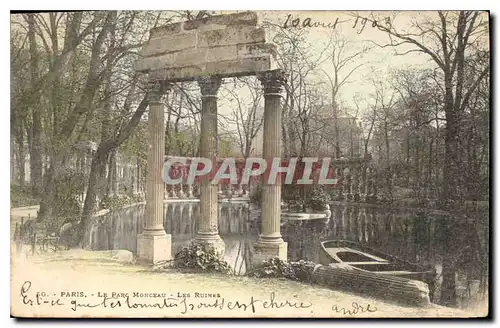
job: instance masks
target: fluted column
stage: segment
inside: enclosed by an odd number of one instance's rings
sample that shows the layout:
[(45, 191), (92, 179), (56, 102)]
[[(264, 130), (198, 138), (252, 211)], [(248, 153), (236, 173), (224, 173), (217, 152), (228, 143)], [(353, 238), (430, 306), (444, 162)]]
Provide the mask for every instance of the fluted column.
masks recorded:
[[(280, 231), (281, 207), (281, 185), (279, 179), (274, 184), (268, 184), (268, 181), (263, 181), (262, 187), (261, 214), (261, 233), (255, 247), (255, 252), (254, 259), (257, 266), (261, 261), (276, 257), (285, 260), (287, 259), (287, 243), (283, 241)], [(258, 77), (263, 86), (265, 99), (264, 112), (263, 151), (263, 158), (270, 164), (274, 158), (281, 158), (281, 128), (282, 120), (281, 116), (282, 112), (281, 105), (281, 92), (285, 78), (284, 73), (279, 70), (259, 74)]]
[[(208, 76), (199, 79), (198, 82), (202, 96), (202, 103), (201, 124), (200, 157), (209, 159), (214, 167), (217, 165), (218, 134), (217, 133), (217, 93), (221, 84), (221, 79), (213, 76)], [(223, 255), (225, 247), (224, 243), (219, 235), (218, 228), (218, 184), (211, 184), (211, 179), (209, 175), (205, 175), (200, 182), (200, 214), (198, 224), (198, 230), (193, 242), (215, 249), (220, 255)]]
[(148, 121), (148, 163), (146, 187), (146, 206), (144, 231), (138, 236), (137, 245), (137, 250), (138, 260), (153, 264), (162, 261), (166, 261), (171, 259), (171, 236), (165, 232), (163, 224), (164, 216), (164, 206), (163, 204), (164, 196), (163, 164), (164, 160), (164, 138), (165, 134), (164, 107), (161, 99), (163, 94), (166, 90), (166, 83), (158, 81), (151, 82), (148, 95), (149, 108)]

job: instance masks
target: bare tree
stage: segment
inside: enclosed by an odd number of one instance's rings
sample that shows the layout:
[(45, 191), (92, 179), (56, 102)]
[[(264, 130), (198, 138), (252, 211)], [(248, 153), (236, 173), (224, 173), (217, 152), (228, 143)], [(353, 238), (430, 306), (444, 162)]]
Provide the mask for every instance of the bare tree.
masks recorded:
[(447, 12), (439, 11), (436, 17), (427, 17), (421, 20), (412, 22), (406, 31), (399, 30), (393, 21), (377, 19), (373, 13), (367, 20), (390, 37), (390, 43), (378, 46), (385, 47), (391, 47), (410, 46), (410, 49), (403, 52), (396, 52), (396, 55), (402, 55), (414, 52), (422, 53), (430, 57), (443, 73), (444, 107), (446, 121), (445, 134), (445, 157), (442, 201), (446, 204), (461, 197), (464, 193), (460, 191), (460, 186), (463, 182), (460, 178), (461, 161), (459, 145), (460, 123), (465, 109), (473, 93), (483, 79), (488, 75), (489, 65), (486, 66), (474, 76), (470, 82), (465, 82), (472, 77), (466, 75), (466, 56), (472, 47), (487, 47), (488, 21), (485, 13), (473, 11)]
[(234, 80), (232, 84), (226, 85), (223, 91), (228, 93), (232, 111), (232, 117), (226, 117), (225, 120), (236, 126), (237, 141), (241, 155), (245, 159), (249, 157), (254, 149), (254, 141), (263, 124), (263, 118), (262, 99), (263, 94), (261, 86), (257, 79), (253, 78), (240, 78)]

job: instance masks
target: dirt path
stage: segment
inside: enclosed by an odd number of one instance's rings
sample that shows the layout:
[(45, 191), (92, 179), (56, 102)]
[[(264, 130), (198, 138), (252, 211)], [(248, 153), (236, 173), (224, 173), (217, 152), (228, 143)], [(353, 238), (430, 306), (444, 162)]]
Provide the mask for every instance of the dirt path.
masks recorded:
[(132, 264), (132, 253), (125, 251), (110, 251), (92, 252), (79, 250), (39, 256), (28, 260), (14, 257), (11, 296), (12, 302), (11, 313), (17, 316), (108, 317), (314, 317), (461, 317), (486, 315), (486, 310), (462, 310), (433, 306), (426, 308), (411, 308), (324, 288), (279, 279), (257, 279), (245, 277), (207, 274), (189, 274), (174, 272), (153, 272), (150, 268)]

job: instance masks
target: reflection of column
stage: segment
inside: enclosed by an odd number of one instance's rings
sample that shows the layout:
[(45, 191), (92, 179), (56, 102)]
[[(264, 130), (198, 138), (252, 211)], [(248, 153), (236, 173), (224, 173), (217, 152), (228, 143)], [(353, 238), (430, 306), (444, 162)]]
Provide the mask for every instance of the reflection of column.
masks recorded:
[[(207, 76), (199, 79), (198, 83), (200, 87), (202, 96), (201, 130), (200, 145), (200, 156), (209, 159), (215, 167), (217, 161), (217, 151), (218, 147), (217, 140), (218, 136), (217, 131), (217, 93), (221, 83), (221, 79), (216, 77)], [(200, 210), (201, 214), (198, 223), (198, 230), (193, 242), (215, 249), (218, 254), (222, 256), (224, 253), (224, 243), (219, 235), (218, 228), (218, 185), (211, 183), (210, 175), (205, 175), (200, 182)]]
[[(263, 181), (261, 204), (262, 209), (261, 220), (261, 233), (255, 247), (255, 253), (254, 258), (256, 264), (268, 259), (277, 257), (286, 261), (287, 255), (287, 243), (283, 241), (280, 231), (281, 197), (281, 186), (278, 179), (277, 183), (271, 184), (267, 184), (268, 181)], [(280, 94), (285, 77), (283, 72), (278, 70), (260, 74), (259, 78), (263, 86), (265, 99), (264, 114), (263, 158), (270, 164), (274, 158), (281, 158), (281, 96)]]
[(164, 156), (164, 137), (165, 133), (164, 114), (164, 110), (161, 98), (164, 87), (157, 81), (149, 92), (148, 139), (149, 143), (148, 154), (148, 168), (147, 173), (145, 227), (143, 233), (138, 235), (137, 246), (137, 253), (139, 261), (144, 261), (148, 263), (155, 263), (171, 259), (171, 236), (165, 232), (163, 224), (164, 215), (164, 183), (162, 175)]
[[(187, 222), (187, 221), (184, 217), (184, 213), (185, 203), (181, 203), (177, 206), (179, 207), (179, 212), (178, 217), (181, 222)], [(181, 232), (183, 234), (184, 234), (188, 233), (189, 229), (189, 225), (187, 228), (183, 228)]]
[(368, 235), (367, 237), (368, 231), (367, 233), (368, 228), (367, 227), (366, 216), (366, 212), (364, 207), (361, 207), (360, 210), (360, 220), (362, 229), (360, 230), (362, 231), (361, 242), (367, 242), (368, 240)]
[(193, 212), (193, 207), (196, 205), (192, 203), (188, 203), (188, 208), (186, 220), (189, 224), (189, 232), (192, 236), (191, 231), (192, 227), (193, 229), (191, 222), (192, 222)]
[(355, 206), (352, 211), (352, 217), (351, 217), (353, 224), (352, 223), (353, 229), (353, 233), (352, 235), (355, 240), (361, 241), (361, 234), (360, 215), (360, 211), (358, 207), (359, 206)]

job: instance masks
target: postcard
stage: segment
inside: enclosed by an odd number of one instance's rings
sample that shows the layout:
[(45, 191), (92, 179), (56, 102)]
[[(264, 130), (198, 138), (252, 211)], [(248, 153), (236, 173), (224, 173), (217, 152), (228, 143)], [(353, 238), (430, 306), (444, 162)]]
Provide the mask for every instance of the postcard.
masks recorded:
[(22, 318), (482, 318), (489, 316), (490, 178), (490, 19), (487, 11), (161, 11), (12, 12), (10, 49), (11, 253), (11, 317)]

